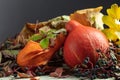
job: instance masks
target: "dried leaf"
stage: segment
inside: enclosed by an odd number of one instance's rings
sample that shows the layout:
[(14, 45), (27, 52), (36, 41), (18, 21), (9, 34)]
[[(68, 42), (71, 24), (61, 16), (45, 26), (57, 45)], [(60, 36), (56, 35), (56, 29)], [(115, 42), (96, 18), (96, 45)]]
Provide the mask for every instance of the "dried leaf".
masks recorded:
[(3, 68), (6, 75), (7, 76), (11, 75), (13, 72), (13, 71), (8, 65), (4, 67)]
[(6, 49), (13, 50), (17, 50), (18, 49), (19, 50), (24, 47), (23, 46), (22, 44), (14, 44), (16, 45), (11, 45)]
[(19, 51), (20, 50), (3, 50), (1, 51), (3, 56), (5, 57), (3, 58), (11, 58), (15, 59)]
[(28, 40), (29, 37), (34, 34), (34, 32), (30, 30), (30, 29), (25, 26), (27, 25), (25, 25), (19, 34), (16, 38), (16, 43), (21, 43), (26, 44)]
[(63, 69), (64, 68), (56, 68), (55, 72), (50, 73), (50, 76), (53, 77), (58, 77), (58, 78), (62, 77)]
[(29, 74), (17, 72), (18, 76), (21, 78), (29, 78), (34, 76), (27, 75)]
[(70, 17), (72, 20), (76, 20), (77, 21), (83, 25), (87, 26), (91, 26), (101, 30), (104, 29), (103, 26), (102, 18), (103, 14), (99, 12), (101, 11), (103, 7), (101, 5), (100, 7), (92, 8), (85, 9), (81, 10), (78, 10), (71, 14)]
[(30, 78), (30, 80), (40, 80), (40, 77), (32, 77), (34, 78)]
[(2, 60), (2, 53), (0, 51), (0, 64)]

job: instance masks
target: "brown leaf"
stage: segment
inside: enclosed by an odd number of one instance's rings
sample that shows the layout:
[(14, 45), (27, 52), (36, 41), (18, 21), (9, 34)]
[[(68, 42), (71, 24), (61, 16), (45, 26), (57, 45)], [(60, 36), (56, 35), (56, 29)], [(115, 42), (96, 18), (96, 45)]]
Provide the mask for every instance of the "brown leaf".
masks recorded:
[(34, 76), (27, 75), (29, 74), (17, 72), (18, 76), (21, 78), (29, 78)]
[(34, 34), (34, 33), (35, 32), (30, 29), (25, 26), (27, 25), (25, 25), (19, 34), (16, 38), (16, 40), (15, 38), (16, 43), (21, 43), (26, 44), (28, 40), (29, 37)]
[(93, 26), (93, 22), (90, 21), (92, 20), (90, 20), (92, 15), (94, 15), (101, 11), (102, 9), (102, 7), (99, 7), (95, 8), (90, 8), (81, 10), (77, 10), (77, 11), (70, 15), (70, 18), (73, 20), (75, 20), (86, 26)]
[(30, 80), (40, 80), (40, 78), (38, 77), (32, 77), (34, 78), (30, 78)]
[(63, 69), (64, 68), (57, 68), (55, 71), (55, 72), (50, 73), (50, 76), (53, 77), (60, 77), (58, 78), (62, 77)]

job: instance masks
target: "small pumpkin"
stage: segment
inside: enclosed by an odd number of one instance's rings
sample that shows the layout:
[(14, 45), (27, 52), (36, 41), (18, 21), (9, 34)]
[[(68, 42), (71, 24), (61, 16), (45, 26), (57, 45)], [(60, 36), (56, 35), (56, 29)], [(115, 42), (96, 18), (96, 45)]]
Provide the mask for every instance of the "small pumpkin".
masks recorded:
[(97, 60), (98, 60), (99, 56), (96, 50), (101, 50), (102, 53), (106, 53), (109, 47), (109, 45), (108, 41), (105, 36), (102, 32), (94, 28), (86, 26), (81, 25), (80, 23), (74, 20), (70, 20), (67, 24), (66, 22), (66, 30), (68, 31), (68, 35), (65, 41), (64, 46), (64, 56), (63, 54), (65, 62), (71, 67), (75, 67), (77, 65), (82, 65), (82, 64), (87, 56), (88, 58), (89, 56), (90, 62), (91, 64), (92, 62), (93, 66), (95, 65)]
[(30, 40), (22, 50), (18, 53), (17, 58), (17, 62), (20, 66), (24, 66), (33, 67), (47, 64), (47, 63), (51, 58), (54, 53), (61, 47), (64, 42), (65, 38), (65, 35), (61, 33), (59, 34), (58, 34), (55, 40), (55, 45), (51, 47), (50, 47), (47, 49), (42, 49), (39, 44), (40, 43), (38, 43), (34, 41)]

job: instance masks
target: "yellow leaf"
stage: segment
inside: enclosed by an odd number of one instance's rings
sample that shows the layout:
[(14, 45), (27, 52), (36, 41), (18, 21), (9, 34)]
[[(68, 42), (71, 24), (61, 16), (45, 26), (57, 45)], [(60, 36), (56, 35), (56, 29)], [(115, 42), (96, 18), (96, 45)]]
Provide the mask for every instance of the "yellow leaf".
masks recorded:
[(107, 11), (108, 15), (115, 19), (120, 19), (120, 8), (117, 4), (113, 4), (110, 9), (107, 9)]
[(120, 40), (115, 43), (115, 44), (120, 45)]
[(115, 33), (120, 40), (120, 32), (118, 31), (115, 32)]
[(101, 31), (106, 35), (107, 39), (111, 41), (112, 39), (112, 41), (116, 41), (118, 38), (118, 37), (115, 32), (117, 32), (115, 30), (111, 29), (105, 29)]
[(108, 39), (108, 40), (113, 41), (116, 43), (114, 44), (120, 45), (120, 8), (117, 4), (113, 4), (112, 6), (111, 4), (111, 8), (107, 9), (107, 14), (109, 15), (104, 15), (102, 19), (104, 24), (105, 24), (110, 28), (108, 29), (104, 29), (103, 32), (106, 36)]
[(120, 8), (119, 6), (117, 13), (116, 13), (119, 20), (120, 18)]
[(104, 15), (102, 18), (102, 19), (105, 25), (106, 24), (108, 27), (109, 25), (109, 28), (113, 29), (117, 29), (117, 25), (115, 23), (114, 19), (110, 16)]

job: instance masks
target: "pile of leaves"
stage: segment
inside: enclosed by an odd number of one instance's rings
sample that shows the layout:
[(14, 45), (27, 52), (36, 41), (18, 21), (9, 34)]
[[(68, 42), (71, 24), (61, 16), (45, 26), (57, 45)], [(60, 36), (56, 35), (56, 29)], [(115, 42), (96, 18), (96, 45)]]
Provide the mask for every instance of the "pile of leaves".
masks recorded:
[[(119, 47), (120, 35), (119, 36), (120, 29), (119, 31), (120, 23), (119, 25), (120, 16), (117, 14), (120, 14), (120, 8), (117, 4), (113, 4), (110, 9), (107, 10), (108, 14), (108, 15), (103, 16), (103, 21), (108, 27), (102, 30), (103, 32), (107, 37), (109, 41), (110, 45), (110, 47), (108, 51), (109, 57), (110, 58), (106, 58), (106, 56), (99, 50), (96, 51), (99, 53), (100, 57), (97, 62), (95, 66), (90, 69), (82, 68), (78, 65), (72, 69), (68, 67), (65, 63), (63, 59), (63, 47), (60, 48), (54, 55), (48, 63), (49, 64), (41, 66), (33, 67), (23, 67), (19, 66), (16, 62), (16, 57), (20, 50), (23, 49), (26, 44), (29, 40), (32, 40), (38, 42), (42, 47), (43, 48), (47, 48), (49, 44), (50, 45), (53, 45), (52, 41), (53, 41), (55, 37), (58, 33), (63, 32), (66, 34), (67, 34), (65, 28), (65, 23), (69, 21), (69, 16), (63, 16), (57, 17), (47, 21), (38, 23), (38, 21), (36, 24), (28, 23), (25, 25), (23, 29), (16, 37), (8, 39), (0, 45), (0, 77), (10, 76), (11, 75), (15, 77), (30, 77), (44, 75), (49, 75), (50, 73), (50, 76), (62, 78), (60, 77), (67, 77), (67, 75), (73, 75), (79, 77), (89, 78), (93, 79), (98, 78), (104, 78), (115, 77), (116, 80), (120, 79), (120, 70), (120, 60), (116, 57), (119, 56), (120, 56), (120, 45)], [(89, 57), (87, 57), (83, 63), (83, 66), (84, 68), (89, 60)], [(116, 22), (117, 20), (117, 24)]]
[[(62, 46), (61, 48), (53, 57), (49, 62), (48, 65), (35, 67), (34, 68), (22, 67), (19, 66), (16, 61), (16, 57), (20, 50), (23, 49), (26, 44), (29, 40), (32, 40), (37, 42), (42, 46), (40, 47), (44, 48), (44, 49), (48, 47), (48, 45), (54, 45), (53, 41), (57, 34), (61, 33), (59, 32), (64, 32), (62, 33), (66, 34), (65, 25), (66, 22), (69, 21), (69, 16), (67, 16), (63, 15), (65, 16), (60, 16), (47, 21), (34, 24), (32, 23), (27, 23), (19, 34), (13, 38), (8, 39), (0, 45), (0, 77), (8, 76), (12, 75), (14, 76), (27, 77), (38, 76), (42, 74), (48, 74), (50, 72), (55, 70), (56, 68), (55, 66), (59, 66), (62, 65), (63, 61), (62, 56)], [(53, 69), (50, 67), (47, 66), (53, 66), (55, 67)], [(24, 74), (21, 74), (22, 73)]]
[(10, 74), (14, 73), (14, 69), (19, 66), (17, 64), (16, 61), (16, 57), (19, 51), (22, 49), (24, 45), (22, 44), (16, 44), (14, 43), (14, 39), (9, 39), (7, 40), (3, 43), (1, 44), (0, 53), (0, 77), (12, 75)]

